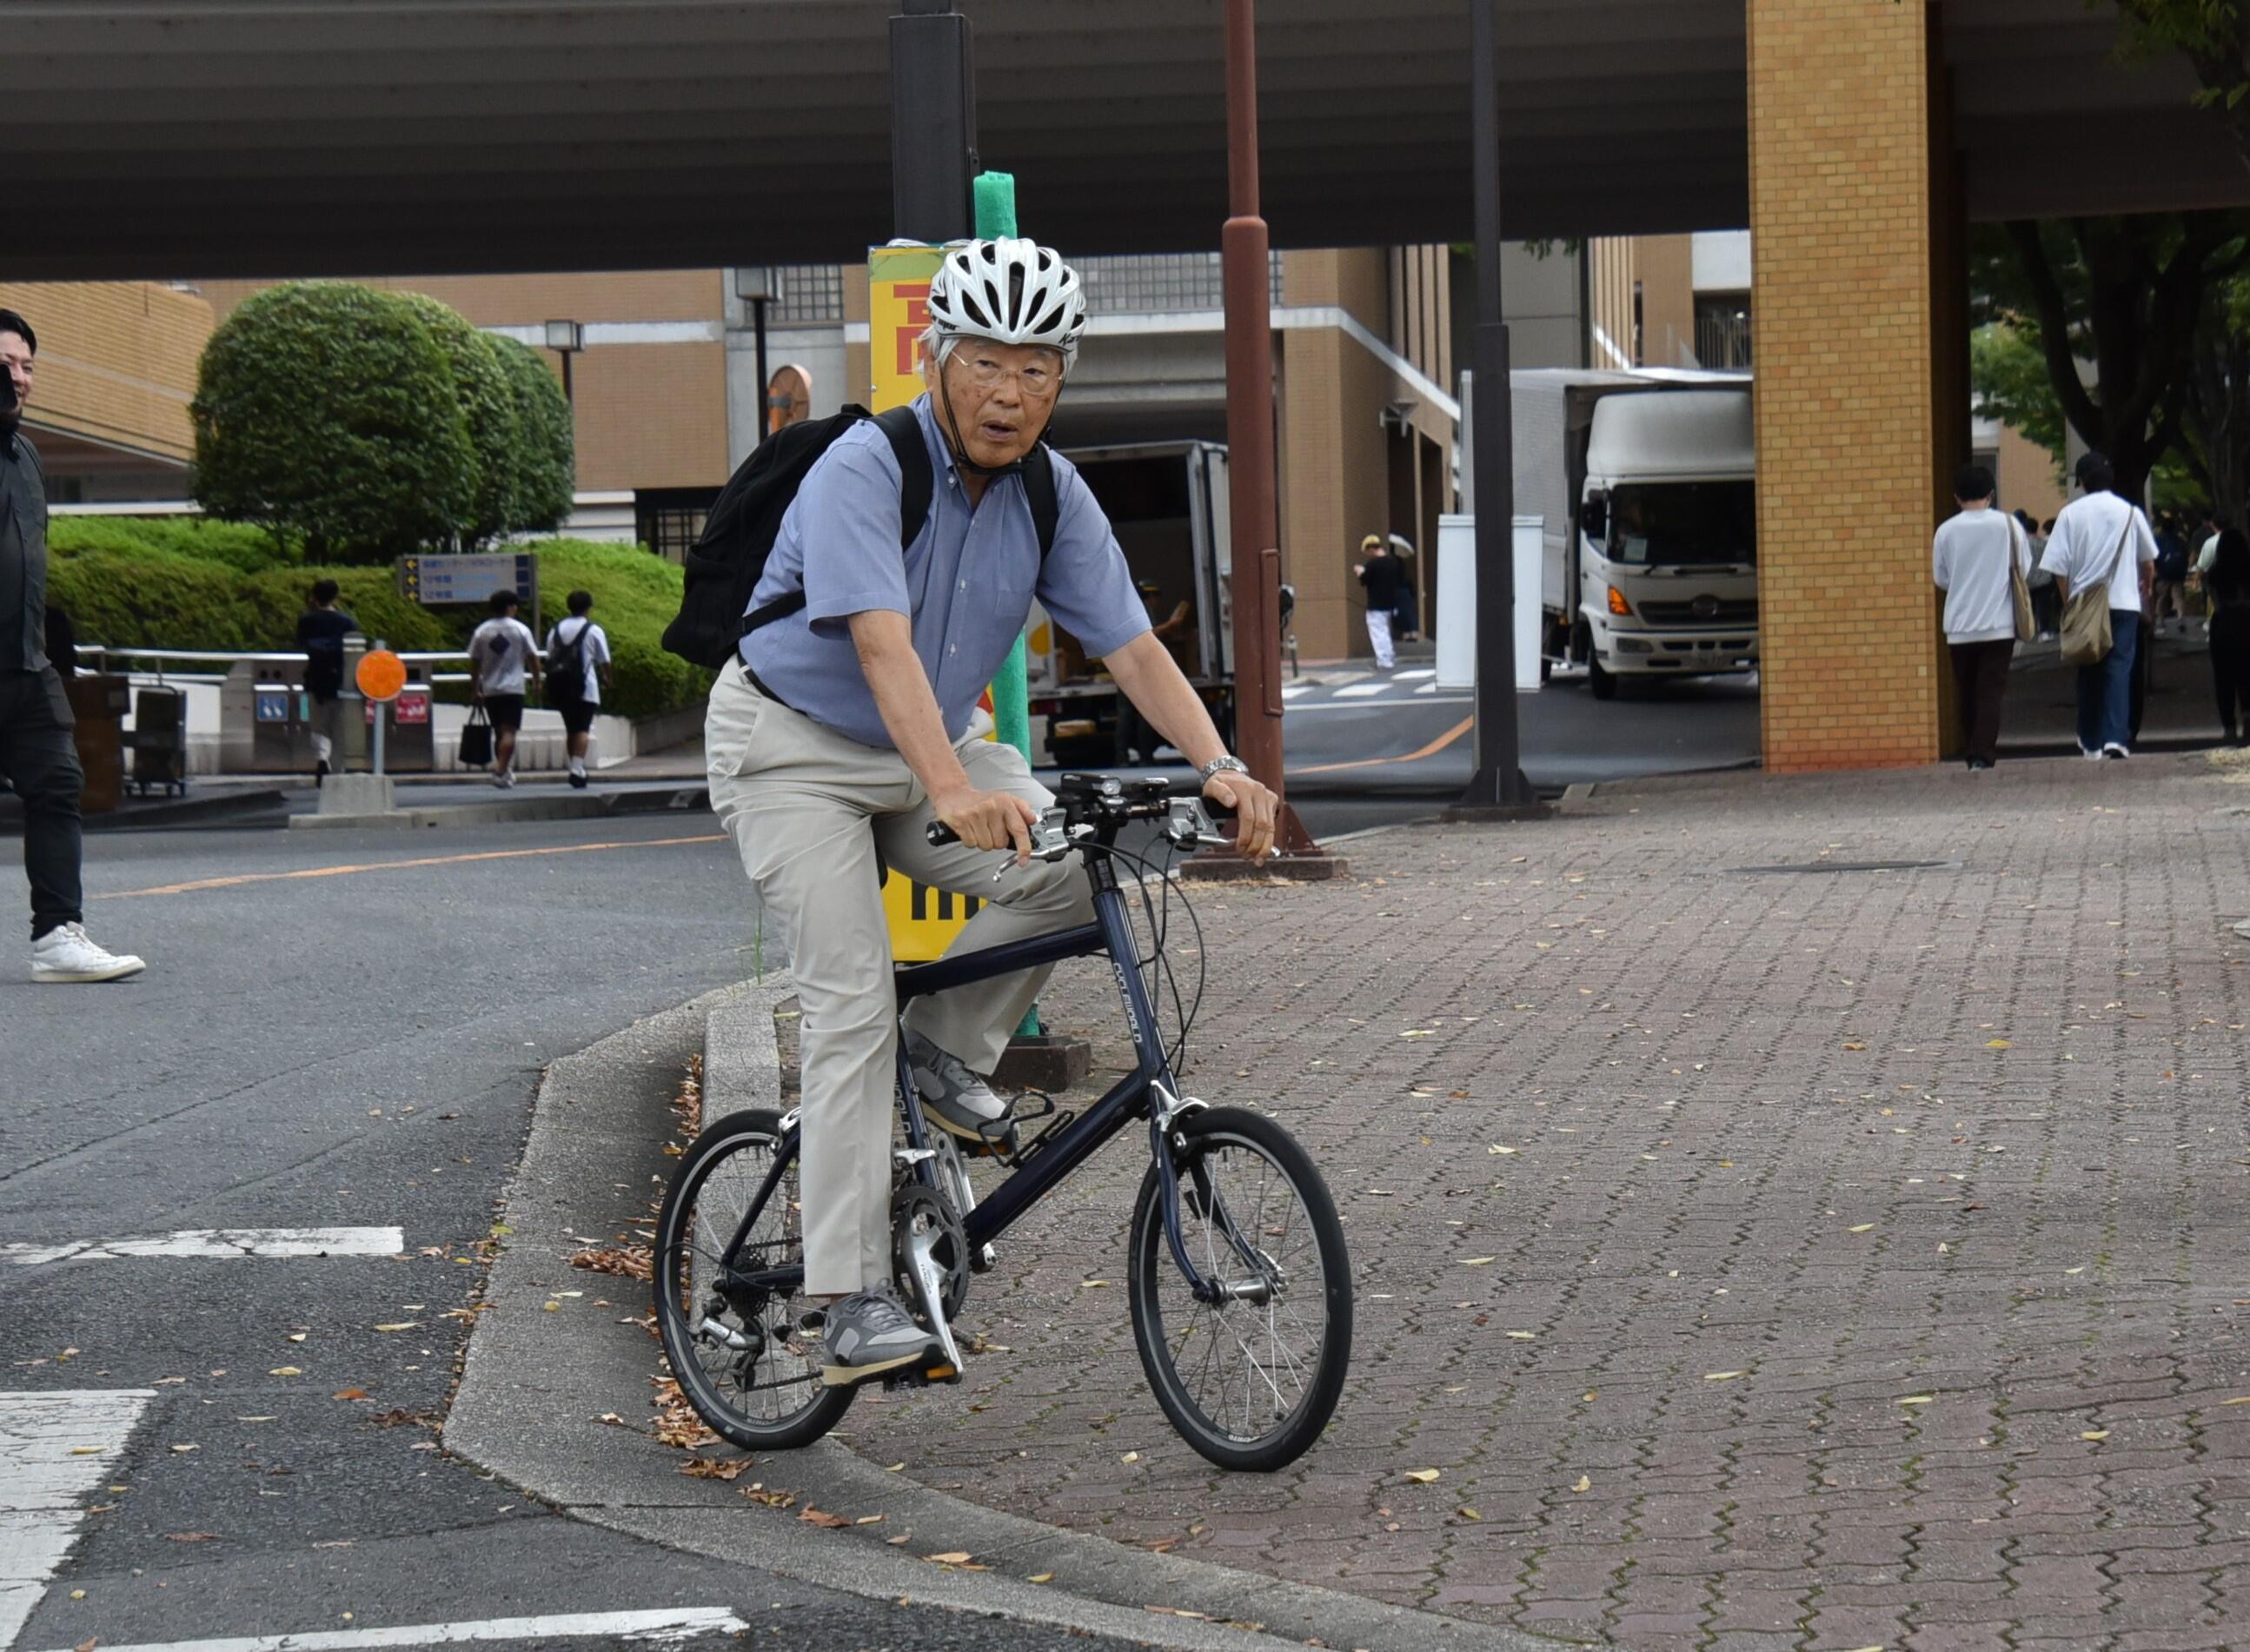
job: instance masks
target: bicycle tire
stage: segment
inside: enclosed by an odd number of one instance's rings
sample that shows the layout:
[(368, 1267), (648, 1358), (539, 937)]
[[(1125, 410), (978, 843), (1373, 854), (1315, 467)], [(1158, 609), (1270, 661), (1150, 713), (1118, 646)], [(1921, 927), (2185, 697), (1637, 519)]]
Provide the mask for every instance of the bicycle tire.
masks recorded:
[[(803, 1261), (802, 1213), (791, 1193), (798, 1140), (770, 1109), (750, 1109), (727, 1116), (707, 1126), (675, 1168), (659, 1216), (652, 1277), (654, 1307), (665, 1351), (683, 1393), (708, 1426), (732, 1443), (748, 1449), (793, 1449), (811, 1443), (831, 1430), (850, 1405), (856, 1389), (822, 1385), (817, 1344), (801, 1356), (776, 1329), (791, 1325), (803, 1305), (802, 1292), (762, 1302), (752, 1325), (737, 1305), (716, 1296), (699, 1305), (695, 1260), (713, 1261), (748, 1213), (754, 1243), (762, 1244), (767, 1266)], [(766, 1207), (751, 1208), (776, 1157), (790, 1165), (772, 1192), (785, 1208), (776, 1221)], [(718, 1340), (723, 1334), (748, 1337), (755, 1331), (756, 1345), (747, 1351)], [(770, 1407), (751, 1410), (745, 1396), (775, 1395)]]
[[(1183, 1226), (1191, 1255), (1207, 1276), (1240, 1276), (1241, 1266), (1208, 1208), (1215, 1187), (1217, 1209), (1240, 1221), (1233, 1205), (1246, 1203), (1263, 1263), (1282, 1275), (1282, 1289), (1262, 1303), (1237, 1301), (1218, 1306), (1196, 1303), (1173, 1259), (1165, 1230), (1161, 1181), (1152, 1164), (1136, 1198), (1130, 1232), (1128, 1286), (1136, 1348), (1159, 1405), (1181, 1436), (1204, 1457), (1230, 1471), (1271, 1472), (1295, 1461), (1315, 1441), (1331, 1418), (1347, 1375), (1352, 1332), (1352, 1286), (1345, 1239), (1329, 1193), (1310, 1157), (1277, 1122), (1246, 1109), (1198, 1110), (1177, 1123), (1170, 1147), (1181, 1181)], [(1288, 1214), (1270, 1206), (1271, 1181), (1246, 1185), (1222, 1156), (1253, 1154), (1281, 1179), (1299, 1207), (1318, 1279), (1290, 1284), (1286, 1258), (1299, 1255)], [(1212, 1414), (1209, 1368), (1225, 1347), (1218, 1332), (1230, 1331), (1246, 1363), (1239, 1427)], [(1309, 1372), (1294, 1354), (1265, 1367), (1240, 1331), (1261, 1308), (1268, 1351), (1280, 1355), (1286, 1317), (1291, 1336), (1312, 1340)], [(1193, 1377), (1182, 1370), (1181, 1356), (1199, 1332), (1211, 1350)], [(1318, 1302), (1322, 1317), (1316, 1330), (1305, 1313), (1287, 1310), (1290, 1298)], [(1222, 1374), (1219, 1407), (1232, 1416), (1235, 1407)], [(1271, 1427), (1255, 1427), (1256, 1413), (1279, 1411)]]

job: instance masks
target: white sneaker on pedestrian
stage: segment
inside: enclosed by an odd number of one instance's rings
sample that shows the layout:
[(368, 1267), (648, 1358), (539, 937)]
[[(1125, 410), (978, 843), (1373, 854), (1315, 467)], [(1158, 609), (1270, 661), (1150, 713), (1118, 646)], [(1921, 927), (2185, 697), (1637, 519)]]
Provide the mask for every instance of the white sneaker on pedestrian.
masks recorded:
[(2094, 762), (2104, 761), (2102, 750), (2081, 745), (2081, 753), (2082, 759)]
[(2104, 759), (2122, 760), (2129, 758), (2130, 755), (2129, 749), (2122, 743), (2111, 742), (2105, 744), (2101, 755)]
[(515, 778), (512, 771), (501, 771), (493, 775), (492, 784), (495, 788), (503, 790), (514, 788)]
[(68, 923), (52, 930), (33, 943), (31, 951), (31, 975), (35, 983), (95, 983), (121, 979), (141, 972), (147, 966), (139, 956), (111, 954), (91, 940), (81, 923)]

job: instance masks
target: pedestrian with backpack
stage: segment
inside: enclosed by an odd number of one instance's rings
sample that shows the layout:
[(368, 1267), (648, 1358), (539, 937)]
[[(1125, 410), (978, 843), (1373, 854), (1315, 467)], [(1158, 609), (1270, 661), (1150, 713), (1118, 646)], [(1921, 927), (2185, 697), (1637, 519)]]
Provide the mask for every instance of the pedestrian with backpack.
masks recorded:
[(295, 633), (297, 646), (307, 654), (304, 684), (312, 713), (311, 741), (316, 760), (314, 772), (316, 787), (343, 762), (344, 719), (354, 702), (342, 698), (345, 678), (345, 639), (361, 629), (355, 617), (337, 606), (341, 587), (333, 578), (321, 578), (310, 587), (308, 608), (299, 617)]
[(2040, 564), (2053, 575), (2065, 604), (2061, 638), (2062, 661), (2077, 667), (2078, 737), (2081, 755), (2091, 761), (2129, 757), (2134, 669), (2143, 639), (2142, 616), (2151, 591), (2157, 549), (2146, 516), (2113, 490), (2114, 471), (2105, 455), (2091, 451), (2080, 458), (2074, 473), (2082, 494), (2063, 508), (2055, 522)]
[[(1206, 796), (1239, 812), (1240, 849), (1260, 859), (1273, 847), (1277, 800), (1224, 746), (1203, 704), (1157, 637), (1107, 518), (1077, 471), (1043, 443), (1087, 315), (1078, 276), (1053, 250), (1015, 238), (955, 245), (931, 280), (921, 347), (925, 392), (908, 409), (790, 425), (765, 442), (727, 488), (689, 561), (687, 598), (666, 646), (721, 669), (706, 722), (710, 795), (788, 951), (802, 1009), (802, 1198), (806, 1293), (818, 1304), (824, 1380), (842, 1386), (937, 1359), (939, 1346), (890, 1292), (892, 1093), (899, 1027), (878, 862), (926, 885), (984, 901), (953, 950), (975, 950), (1089, 923), (1092, 896), (1078, 865), (1031, 861), (1029, 829), (1053, 799), (1012, 747), (986, 739), (977, 702), (1039, 603), (1105, 666), (1135, 708), (1201, 772)], [(1036, 970), (918, 1000), (907, 1017), (913, 1077), (933, 1123), (980, 1151), (1007, 1137), (1008, 1109), (986, 1081), (1046, 977)], [(925, 833), (941, 821), (960, 841), (934, 847)]]
[(591, 722), (599, 709), (602, 688), (611, 681), (611, 655), (605, 632), (590, 619), (593, 598), (589, 591), (574, 590), (566, 599), (569, 616), (551, 628), (547, 642), (545, 666), (546, 701), (562, 717), (567, 737), (569, 785), (575, 789), (584, 789), (588, 783), (586, 766)]
[(516, 591), (496, 590), (487, 601), (491, 617), (476, 627), (468, 642), (473, 705), (482, 708), (490, 721), (494, 752), (493, 785), (500, 789), (512, 789), (515, 784), (513, 763), (527, 697), (527, 678), (536, 682), (542, 675), (542, 660), (536, 638), (517, 617), (521, 601)]

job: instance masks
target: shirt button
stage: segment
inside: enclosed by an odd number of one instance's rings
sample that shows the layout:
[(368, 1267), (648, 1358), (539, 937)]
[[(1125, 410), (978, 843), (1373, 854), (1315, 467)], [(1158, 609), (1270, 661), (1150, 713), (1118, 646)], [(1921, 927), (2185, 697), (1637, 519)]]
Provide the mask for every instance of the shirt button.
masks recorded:
[(948, 651), (949, 655), (954, 654), (957, 654), (957, 646), (949, 646)]
[(964, 579), (963, 581), (959, 582), (959, 590), (966, 591), (966, 583)]

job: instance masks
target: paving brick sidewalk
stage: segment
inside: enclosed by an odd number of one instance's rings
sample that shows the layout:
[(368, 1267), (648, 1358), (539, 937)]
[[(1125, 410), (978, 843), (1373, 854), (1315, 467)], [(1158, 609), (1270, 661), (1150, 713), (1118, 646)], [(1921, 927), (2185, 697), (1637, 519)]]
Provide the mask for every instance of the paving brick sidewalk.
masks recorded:
[[(1329, 1436), (1291, 1471), (1261, 1479), (1215, 1473), (1172, 1434), (1148, 1393), (1130, 1343), (1122, 1268), (1137, 1155), (1121, 1143), (1013, 1234), (963, 1317), (997, 1344), (958, 1389), (861, 1400), (844, 1432), (872, 1460), (1004, 1509), (1122, 1540), (1557, 1635), (1648, 1649), (2219, 1648), (2250, 1645), (2249, 1037), (2250, 787), (2179, 757), (2096, 766), (2069, 760), (1832, 779), (1735, 776), (1601, 789), (1588, 814), (1526, 827), (1400, 829), (1353, 844), (1354, 885), (1210, 892), (1201, 901), (1214, 967), (1190, 1089), (1276, 1110), (1317, 1154), (1345, 1212), (1361, 1294), (1355, 1372)], [(1103, 978), (1081, 968), (1050, 999), (1054, 1020), (1109, 1037), (1115, 1013)]]

